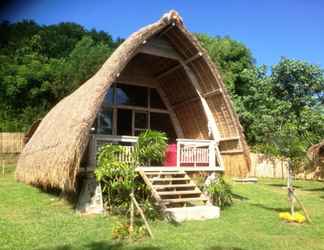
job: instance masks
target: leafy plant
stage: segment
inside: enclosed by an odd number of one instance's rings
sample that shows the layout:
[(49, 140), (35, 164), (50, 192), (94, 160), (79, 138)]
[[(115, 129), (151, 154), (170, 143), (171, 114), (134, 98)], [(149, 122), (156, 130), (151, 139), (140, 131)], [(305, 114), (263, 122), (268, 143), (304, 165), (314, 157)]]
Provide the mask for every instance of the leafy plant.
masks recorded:
[(136, 175), (135, 170), (133, 166), (124, 162), (118, 161), (117, 155), (124, 152), (124, 148), (119, 145), (108, 144), (101, 147), (101, 148), (98, 154), (98, 163), (95, 172), (97, 180), (101, 182), (103, 189), (103, 193), (107, 203), (110, 208), (115, 207), (128, 207), (129, 199), (129, 195), (131, 191), (135, 186), (135, 179)]
[(128, 238), (129, 236), (129, 225), (127, 223), (119, 222), (113, 226), (112, 233), (112, 239), (117, 240), (124, 240)]
[(131, 156), (132, 160), (131, 163), (119, 162), (118, 155), (125, 153), (125, 148), (120, 145), (107, 144), (100, 148), (97, 159), (97, 167), (95, 172), (97, 180), (101, 182), (105, 201), (109, 209), (114, 212), (121, 213), (127, 213), (130, 206), (130, 195), (133, 191), (138, 202), (143, 205), (144, 212), (148, 214), (151, 219), (159, 218), (159, 213), (152, 204), (151, 206), (149, 189), (135, 170), (137, 166), (142, 165), (150, 161), (163, 161), (166, 147), (167, 145), (167, 138), (165, 134), (157, 131), (148, 130), (139, 135), (138, 141)]
[(130, 239), (135, 240), (141, 239), (147, 236), (147, 232), (144, 226), (140, 223), (135, 223), (132, 232), (130, 232), (130, 225), (126, 222), (118, 222), (113, 226), (112, 233), (112, 239), (121, 241), (124, 240)]
[(165, 156), (165, 152), (167, 145), (167, 139), (168, 141), (166, 134), (163, 132), (156, 131), (152, 130), (146, 130), (146, 131), (140, 134), (138, 138), (138, 141), (135, 147), (135, 157), (138, 162), (139, 165), (143, 165), (148, 164), (151, 162), (156, 162), (160, 163), (163, 162)]
[(233, 203), (232, 196), (232, 189), (231, 185), (226, 182), (223, 177), (224, 176), (220, 176), (219, 178), (210, 184), (207, 188), (207, 192), (209, 195), (211, 199), (213, 204), (222, 208), (229, 206)]

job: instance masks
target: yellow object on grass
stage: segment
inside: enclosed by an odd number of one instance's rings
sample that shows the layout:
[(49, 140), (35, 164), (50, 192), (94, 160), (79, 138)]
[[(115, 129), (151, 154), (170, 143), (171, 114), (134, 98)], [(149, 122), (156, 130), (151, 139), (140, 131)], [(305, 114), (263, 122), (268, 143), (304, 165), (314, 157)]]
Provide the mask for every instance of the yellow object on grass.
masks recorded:
[(289, 222), (293, 222), (302, 223), (305, 221), (305, 217), (302, 214), (297, 212), (293, 214), (293, 215), (288, 212), (282, 212), (284, 213), (279, 213), (279, 218), (283, 220), (285, 220)]

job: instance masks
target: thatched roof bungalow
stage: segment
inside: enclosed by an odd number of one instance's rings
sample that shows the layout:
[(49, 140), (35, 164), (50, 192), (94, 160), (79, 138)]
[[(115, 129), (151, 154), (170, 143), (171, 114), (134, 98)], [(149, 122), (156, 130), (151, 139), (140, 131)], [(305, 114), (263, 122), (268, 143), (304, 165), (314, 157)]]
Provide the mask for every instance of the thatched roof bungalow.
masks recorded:
[[(73, 191), (78, 173), (83, 164), (88, 164), (87, 156), (91, 151), (91, 138), (106, 138), (111, 141), (132, 141), (141, 129), (149, 128), (165, 130), (171, 138), (185, 138), (185, 140), (178, 140), (179, 144), (187, 145), (196, 143), (197, 148), (207, 142), (215, 142), (216, 147), (203, 156), (213, 158), (215, 154), (217, 159), (210, 168), (221, 166), (227, 175), (244, 176), (248, 174), (250, 162), (249, 150), (244, 138), (242, 129), (218, 70), (193, 34), (186, 29), (180, 16), (174, 11), (170, 11), (159, 20), (131, 34), (107, 60), (98, 71), (98, 72), (71, 94), (63, 99), (45, 116), (21, 153), (17, 166), (16, 177), (19, 181), (44, 187), (53, 187), (68, 191)], [(201, 163), (196, 160), (195, 167), (199, 167)], [(198, 151), (203, 155), (205, 151)]]
[(316, 166), (323, 166), (324, 164), (324, 141), (323, 139), (320, 143), (312, 145), (308, 150), (307, 153), (308, 158), (313, 161)]

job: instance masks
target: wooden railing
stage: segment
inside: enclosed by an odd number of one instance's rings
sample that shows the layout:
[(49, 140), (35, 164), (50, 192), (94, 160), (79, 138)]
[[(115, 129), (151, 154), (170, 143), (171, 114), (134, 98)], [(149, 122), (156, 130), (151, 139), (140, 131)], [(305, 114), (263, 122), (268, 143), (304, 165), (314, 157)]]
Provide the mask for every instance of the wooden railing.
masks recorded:
[(205, 140), (183, 139), (177, 139), (177, 167), (215, 167), (218, 165), (216, 159), (216, 151), (215, 149), (216, 145), (215, 141), (211, 140)]
[[(199, 168), (221, 168), (220, 159), (220, 155), (217, 146), (216, 142), (213, 140), (206, 140), (184, 139), (177, 139), (177, 158), (176, 167)], [(96, 155), (99, 149), (102, 145), (110, 143), (123, 145), (124, 149), (125, 149), (123, 153), (117, 155), (118, 159), (124, 162), (130, 163), (132, 161), (131, 154), (134, 148), (133, 144), (134, 145), (137, 141), (137, 137), (131, 136), (117, 136), (97, 135), (93, 135), (90, 142), (89, 153), (89, 159), (88, 164), (92, 170), (96, 165)]]
[(119, 136), (101, 135), (93, 134), (90, 139), (89, 146), (88, 158), (87, 167), (90, 170), (94, 169), (96, 165), (96, 157), (100, 147), (106, 144), (120, 144), (124, 146), (125, 148), (125, 152), (116, 156), (122, 161), (127, 162), (131, 162), (131, 151), (133, 150), (133, 146), (137, 141), (137, 137), (129, 136)]
[(123, 151), (122, 153), (118, 153), (117, 155), (117, 159), (122, 162), (128, 163), (132, 163), (133, 161), (132, 154), (134, 150), (134, 146), (121, 146), (123, 147)]

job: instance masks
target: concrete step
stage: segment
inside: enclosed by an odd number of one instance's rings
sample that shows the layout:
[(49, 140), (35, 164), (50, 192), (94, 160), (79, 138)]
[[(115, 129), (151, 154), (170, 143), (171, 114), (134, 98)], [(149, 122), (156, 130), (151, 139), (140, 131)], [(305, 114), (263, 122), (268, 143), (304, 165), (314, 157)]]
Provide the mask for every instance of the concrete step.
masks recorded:
[(164, 211), (167, 213), (169, 218), (179, 223), (188, 220), (203, 220), (219, 218), (220, 216), (220, 211), (219, 207), (214, 206), (210, 205), (207, 205), (203, 206), (186, 207), (174, 208), (168, 208)]

